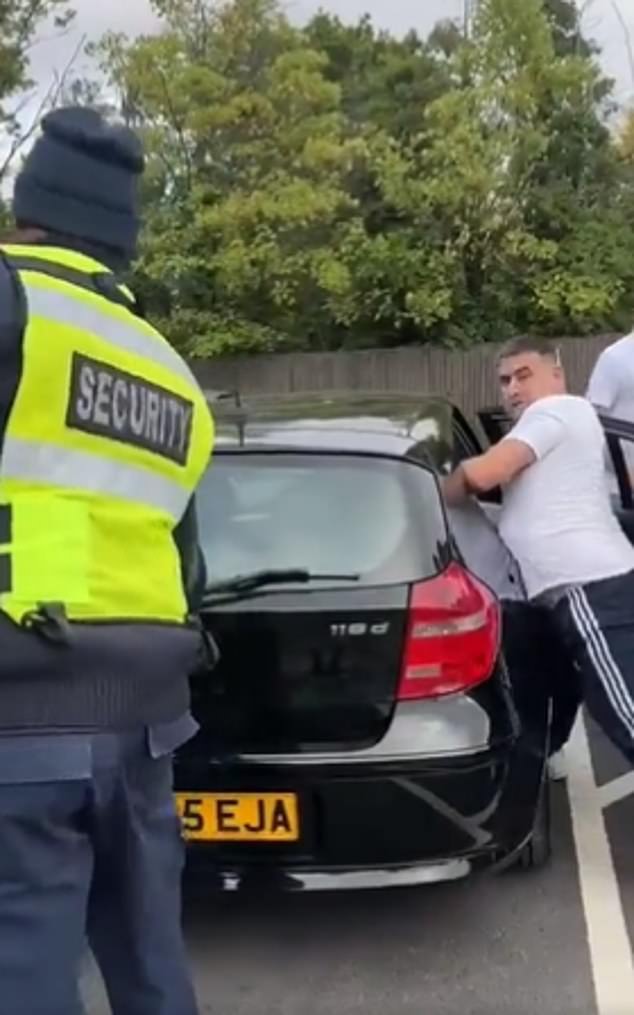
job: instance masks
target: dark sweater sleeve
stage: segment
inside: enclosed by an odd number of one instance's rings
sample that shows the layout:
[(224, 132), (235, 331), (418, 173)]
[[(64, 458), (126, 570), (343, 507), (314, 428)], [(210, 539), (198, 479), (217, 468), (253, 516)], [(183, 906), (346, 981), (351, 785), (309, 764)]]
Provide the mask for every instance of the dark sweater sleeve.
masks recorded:
[(19, 383), (22, 367), (22, 344), (26, 315), (24, 291), (17, 277), (4, 258), (0, 255), (0, 447), (4, 439), (4, 435)]
[(197, 516), (195, 498), (192, 497), (182, 518), (174, 532), (174, 538), (180, 555), (183, 583), (189, 609), (193, 611), (200, 606), (206, 583), (206, 570), (204, 558), (199, 545)]

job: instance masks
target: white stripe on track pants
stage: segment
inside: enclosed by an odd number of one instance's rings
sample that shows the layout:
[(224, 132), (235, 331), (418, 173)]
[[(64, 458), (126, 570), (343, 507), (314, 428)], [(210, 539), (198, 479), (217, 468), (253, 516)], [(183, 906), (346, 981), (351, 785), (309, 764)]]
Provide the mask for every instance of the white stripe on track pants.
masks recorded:
[(623, 575), (570, 589), (566, 597), (560, 601), (555, 610), (555, 617), (568, 646), (573, 653), (582, 670), (584, 699), (590, 713), (610, 739), (634, 766), (634, 571)]

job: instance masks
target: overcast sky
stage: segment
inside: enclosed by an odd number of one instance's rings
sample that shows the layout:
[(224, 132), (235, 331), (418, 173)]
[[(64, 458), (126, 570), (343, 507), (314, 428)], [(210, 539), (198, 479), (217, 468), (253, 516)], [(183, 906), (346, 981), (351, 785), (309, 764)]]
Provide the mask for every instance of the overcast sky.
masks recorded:
[[(84, 34), (91, 39), (99, 38), (108, 28), (131, 35), (152, 30), (156, 23), (148, 0), (68, 0), (77, 11), (77, 17), (73, 31), (61, 39), (44, 39), (35, 46), (32, 59), (34, 75), (43, 88), (55, 72), (63, 69)], [(346, 20), (355, 21), (364, 13), (369, 13), (376, 24), (401, 34), (413, 27), (423, 34), (427, 33), (440, 17), (458, 17), (463, 7), (463, 0), (320, 0), (287, 0), (286, 6), (291, 19), (303, 21), (319, 8), (336, 13)], [(617, 79), (616, 98), (622, 102), (634, 100), (634, 80), (630, 69), (624, 36), (612, 0), (586, 0), (585, 30), (602, 45), (604, 67), (609, 75)], [(629, 27), (634, 45), (634, 0), (616, 0)]]

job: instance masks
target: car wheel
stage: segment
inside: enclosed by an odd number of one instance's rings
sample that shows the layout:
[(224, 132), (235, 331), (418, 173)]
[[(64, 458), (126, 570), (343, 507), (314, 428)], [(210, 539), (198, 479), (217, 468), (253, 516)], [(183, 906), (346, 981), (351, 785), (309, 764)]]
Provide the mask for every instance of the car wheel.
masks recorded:
[(552, 854), (551, 805), (550, 785), (547, 776), (542, 786), (535, 816), (533, 831), (531, 837), (522, 850), (517, 861), (517, 869), (522, 870), (531, 870), (538, 869), (546, 865), (550, 859)]

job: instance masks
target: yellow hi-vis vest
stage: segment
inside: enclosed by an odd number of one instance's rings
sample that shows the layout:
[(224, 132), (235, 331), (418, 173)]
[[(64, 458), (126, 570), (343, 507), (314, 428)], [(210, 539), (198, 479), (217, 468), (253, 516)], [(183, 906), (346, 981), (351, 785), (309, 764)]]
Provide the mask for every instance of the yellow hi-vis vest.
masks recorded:
[[(187, 366), (166, 340), (125, 304), (129, 295), (99, 263), (78, 253), (51, 247), (3, 246), (1, 250), (17, 272), (26, 296), (26, 326), (23, 339), (21, 375), (0, 451), (0, 609), (19, 624), (48, 604), (61, 604), (69, 621), (143, 620), (183, 624), (187, 613), (179, 555), (172, 535), (211, 457), (214, 424), (203, 393)], [(115, 299), (105, 297), (93, 282), (109, 280)]]

